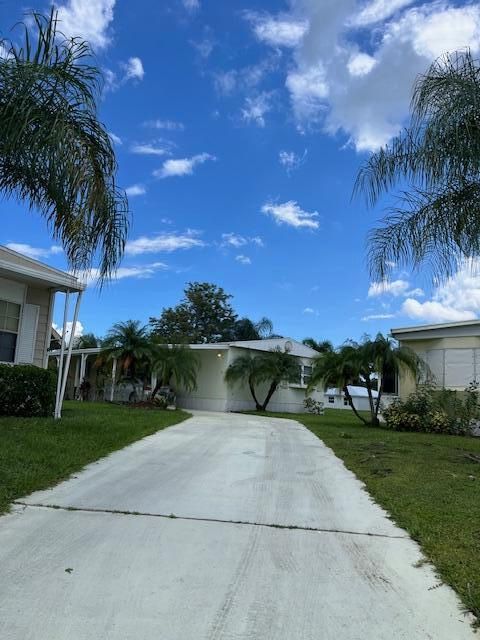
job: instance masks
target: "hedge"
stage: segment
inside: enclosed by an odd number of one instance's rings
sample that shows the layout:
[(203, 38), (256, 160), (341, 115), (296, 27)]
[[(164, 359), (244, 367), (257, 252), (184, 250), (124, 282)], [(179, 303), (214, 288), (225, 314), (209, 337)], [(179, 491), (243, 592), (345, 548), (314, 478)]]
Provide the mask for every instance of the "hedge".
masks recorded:
[(13, 365), (0, 364), (0, 415), (28, 417), (53, 415), (55, 402), (57, 376), (55, 371), (42, 369), (32, 365)]

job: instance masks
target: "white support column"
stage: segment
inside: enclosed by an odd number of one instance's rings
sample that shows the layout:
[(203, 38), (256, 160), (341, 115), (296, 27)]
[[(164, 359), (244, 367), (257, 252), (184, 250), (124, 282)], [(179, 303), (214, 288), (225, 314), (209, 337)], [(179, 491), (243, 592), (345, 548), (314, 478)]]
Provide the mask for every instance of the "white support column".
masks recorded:
[(63, 402), (71, 359), (71, 355), (79, 312), (80, 305), (83, 293), (83, 291), (78, 291), (74, 314), (71, 331), (65, 366), (64, 366), (62, 383), (60, 393), (59, 403), (58, 405), (56, 418), (59, 419), (61, 416), (61, 410)]
[(65, 293), (64, 312), (62, 333), (61, 340), (61, 344), (60, 355), (57, 374), (57, 383), (55, 407), (54, 414), (54, 418), (57, 419), (60, 417), (59, 412), (61, 390), (63, 369), (64, 362), (65, 340), (68, 313), (70, 292), (68, 288)]
[(84, 379), (85, 375), (86, 367), (86, 362), (88, 355), (89, 354), (81, 354), (80, 367), (80, 383), (82, 383)]
[(110, 402), (113, 402), (114, 396), (114, 392), (116, 376), (117, 366), (117, 359), (113, 359), (112, 368), (112, 377), (110, 395)]

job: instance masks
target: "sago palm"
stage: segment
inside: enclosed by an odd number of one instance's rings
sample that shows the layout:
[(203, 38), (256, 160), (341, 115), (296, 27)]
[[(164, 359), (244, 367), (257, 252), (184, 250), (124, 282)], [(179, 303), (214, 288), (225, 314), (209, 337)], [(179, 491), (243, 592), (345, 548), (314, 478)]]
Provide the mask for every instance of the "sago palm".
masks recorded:
[(59, 32), (56, 14), (53, 8), (48, 18), (34, 13), (31, 27), (24, 25), (23, 43), (19, 45), (5, 40), (1, 41), (0, 74), (0, 190), (4, 195), (17, 197), (45, 217), (54, 237), (61, 241), (71, 266), (77, 270), (90, 267), (93, 261), (99, 261), (100, 278), (107, 277), (116, 268), (123, 253), (128, 227), (128, 205), (125, 193), (116, 187), (117, 164), (111, 141), (105, 128), (98, 119), (97, 102), (101, 86), (101, 73), (94, 61), (88, 44), (80, 38), (67, 39)]
[(128, 321), (115, 323), (109, 331), (102, 344), (102, 349), (99, 355), (99, 363), (116, 359), (119, 363), (124, 374), (133, 378), (139, 365), (147, 364), (152, 359), (153, 346), (150, 340), (147, 328), (138, 321)]
[(198, 357), (190, 347), (183, 345), (167, 345), (163, 344), (157, 346), (153, 353), (152, 362), (152, 371), (157, 374), (157, 383), (152, 395), (154, 398), (160, 387), (174, 384), (181, 387), (187, 391), (192, 391), (196, 389), (197, 385), (197, 378), (198, 370), (200, 365)]
[(388, 145), (372, 155), (360, 171), (355, 186), (355, 192), (362, 192), (370, 205), (376, 204), (381, 196), (400, 183), (404, 190), (399, 194), (399, 205), (390, 209), (381, 226), (371, 233), (369, 258), (372, 273), (381, 279), (387, 276), (392, 263), (417, 267), (424, 262), (429, 263), (436, 275), (445, 276), (452, 273), (464, 256), (471, 257), (480, 256), (480, 67), (469, 51), (443, 56), (432, 65), (425, 75), (419, 77), (414, 87), (409, 126)]

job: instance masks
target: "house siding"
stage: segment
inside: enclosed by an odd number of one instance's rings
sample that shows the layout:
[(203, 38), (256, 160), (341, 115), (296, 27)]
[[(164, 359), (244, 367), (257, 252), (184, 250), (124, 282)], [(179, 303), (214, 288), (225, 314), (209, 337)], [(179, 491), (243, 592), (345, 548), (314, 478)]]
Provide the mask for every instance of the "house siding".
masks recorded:
[(33, 364), (40, 367), (44, 367), (45, 361), (45, 353), (47, 334), (51, 329), (48, 327), (49, 313), (51, 301), (51, 294), (50, 290), (43, 288), (38, 288), (29, 286), (27, 290), (25, 303), (39, 306), (39, 313), (36, 337), (35, 342)]

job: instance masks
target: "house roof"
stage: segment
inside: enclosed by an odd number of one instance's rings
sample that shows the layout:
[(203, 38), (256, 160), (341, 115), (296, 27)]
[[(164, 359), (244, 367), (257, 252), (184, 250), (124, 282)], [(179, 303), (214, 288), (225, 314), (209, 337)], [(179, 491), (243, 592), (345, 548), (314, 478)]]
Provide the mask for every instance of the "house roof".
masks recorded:
[(409, 327), (396, 328), (391, 330), (392, 336), (399, 340), (420, 340), (432, 338), (467, 336), (480, 336), (480, 319), (437, 324), (432, 324)]
[(0, 245), (0, 277), (14, 279), (35, 286), (45, 287), (57, 291), (65, 291), (68, 289), (73, 292), (83, 291), (86, 285), (82, 283), (74, 276), (68, 273), (54, 268), (10, 249), (4, 246)]

